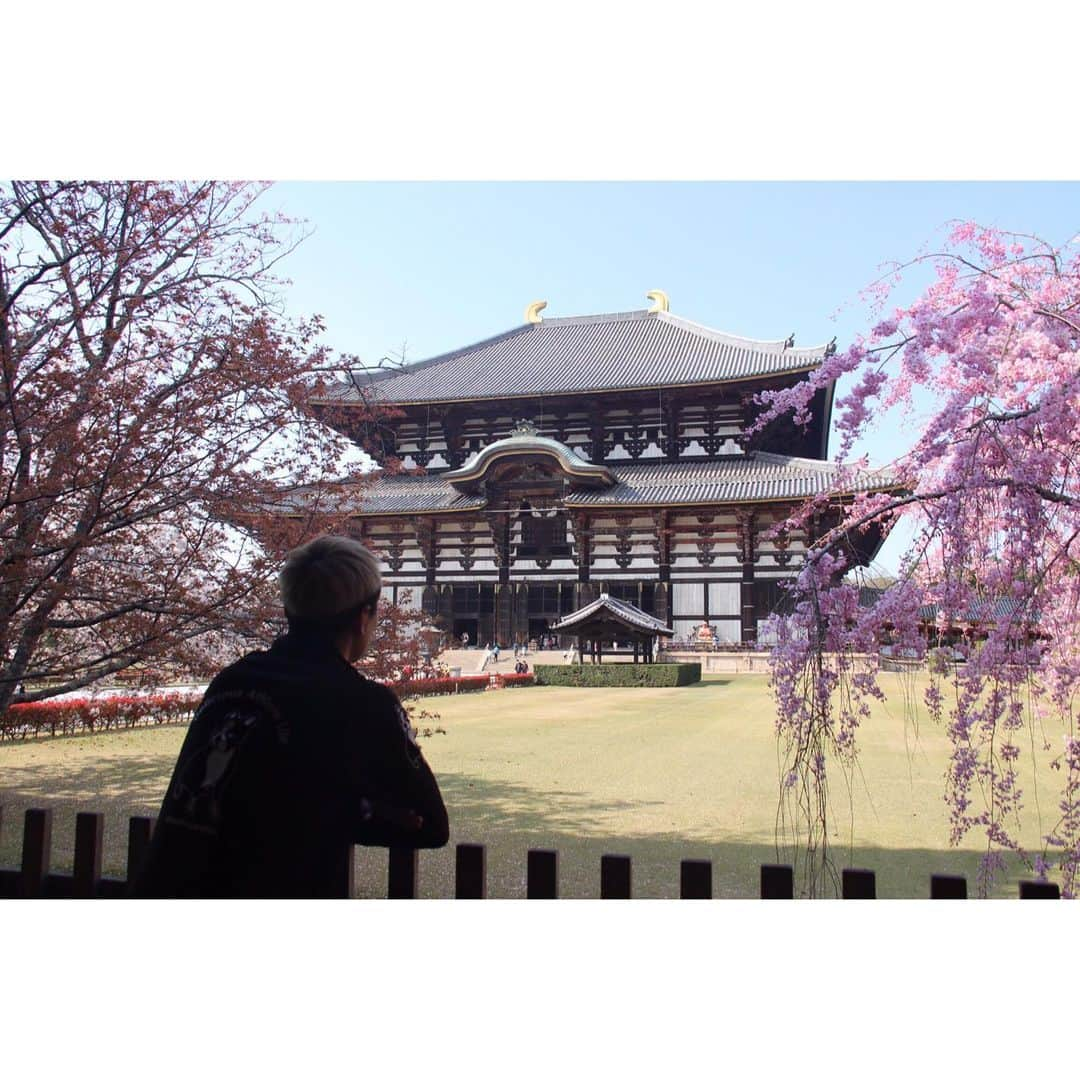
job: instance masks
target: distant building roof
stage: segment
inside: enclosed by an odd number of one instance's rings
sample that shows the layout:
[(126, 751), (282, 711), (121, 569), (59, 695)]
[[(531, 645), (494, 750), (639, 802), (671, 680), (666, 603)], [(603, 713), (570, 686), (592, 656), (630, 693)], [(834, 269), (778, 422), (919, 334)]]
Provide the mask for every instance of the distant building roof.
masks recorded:
[(483, 341), (402, 368), (375, 372), (353, 371), (351, 380), (332, 387), (323, 401), (344, 404), (365, 399), (399, 404), (577, 394), (593, 391), (640, 389), (744, 380), (805, 371), (819, 366), (830, 347), (797, 348), (784, 341), (758, 341), (726, 334), (662, 311), (641, 310), (621, 313), (545, 319), (523, 325)]
[[(971, 603), (963, 614), (957, 617), (960, 622), (971, 624), (994, 624), (1012, 619), (1016, 614), (1022, 614), (1024, 606), (1020, 600), (1011, 597), (984, 598)], [(936, 622), (940, 614), (940, 606), (934, 602), (920, 606), (917, 617), (923, 622)]]

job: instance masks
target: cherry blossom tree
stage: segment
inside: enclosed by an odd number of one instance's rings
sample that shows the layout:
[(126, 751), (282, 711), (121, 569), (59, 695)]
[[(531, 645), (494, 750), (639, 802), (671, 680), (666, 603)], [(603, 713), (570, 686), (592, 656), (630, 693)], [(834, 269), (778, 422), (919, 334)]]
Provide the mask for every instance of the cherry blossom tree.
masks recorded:
[[(870, 290), (874, 327), (796, 388), (765, 395), (761, 424), (784, 414), (805, 423), (812, 393), (832, 380), (848, 376), (854, 387), (839, 404), (840, 461), (845, 468), (866, 467), (852, 458), (852, 448), (886, 412), (900, 413), (919, 432), (910, 451), (891, 466), (899, 487), (846, 502), (839, 525), (813, 544), (793, 593), (793, 614), (777, 619), (772, 671), (783, 760), (781, 815), (799, 833), (807, 893), (826, 892), (833, 877), (827, 844), (828, 777), (856, 764), (860, 724), (869, 716), (869, 700), (883, 696), (879, 678), (883, 651), (928, 661), (927, 711), (946, 728), (952, 749), (945, 780), (952, 844), (974, 833), (985, 843), (978, 879), (979, 892), (986, 895), (1010, 853), (1037, 876), (1057, 875), (1065, 895), (1076, 895), (1080, 870), (1080, 739), (1075, 726), (1080, 672), (1080, 478), (1080, 256), (1035, 238), (964, 224), (954, 227), (942, 249), (895, 268)], [(890, 531), (901, 519), (908, 519), (915, 536), (897, 580), (873, 606), (860, 605), (860, 589), (844, 539), (874, 524)], [(1037, 848), (1029, 851), (1019, 841), (1018, 819), (1036, 746), (1050, 752), (1061, 783)], [(895, 304), (896, 286), (929, 266), (933, 281), (913, 303)], [(799, 511), (800, 522), (822, 504), (838, 505), (835, 491)]]
[[(306, 404), (336, 373), (329, 351), (317, 343), (320, 320), (292, 321), (283, 317), (275, 265), (300, 240), (295, 223), (258, 211), (259, 185), (211, 183), (17, 182), (0, 185), (0, 712), (13, 700), (35, 700), (85, 685), (137, 663), (206, 667), (247, 637), (267, 638), (268, 621), (280, 617), (274, 580), (283, 550), (341, 519), (339, 498), (356, 470), (349, 443), (324, 424), (312, 423)], [(308, 484), (302, 513), (279, 514), (282, 487)], [(241, 513), (246, 529), (232, 527)]]

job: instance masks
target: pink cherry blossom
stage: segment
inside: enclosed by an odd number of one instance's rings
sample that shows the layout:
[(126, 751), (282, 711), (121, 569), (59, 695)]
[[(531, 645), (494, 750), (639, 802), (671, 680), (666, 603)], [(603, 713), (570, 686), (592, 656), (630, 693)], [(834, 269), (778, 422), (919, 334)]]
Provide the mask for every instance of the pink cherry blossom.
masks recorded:
[[(965, 223), (955, 226), (944, 249), (921, 256), (910, 266), (932, 265), (935, 279), (915, 301), (878, 320), (867, 337), (834, 355), (796, 388), (761, 395), (761, 426), (782, 414), (805, 424), (813, 394), (841, 376), (853, 376), (855, 386), (838, 404), (839, 464), (849, 467), (852, 447), (890, 409), (910, 416), (916, 392), (935, 401), (933, 412), (893, 470), (907, 490), (850, 499), (841, 524), (813, 547), (794, 587), (793, 614), (776, 619), (772, 670), (782, 762), (781, 816), (806, 842), (809, 893), (828, 885), (828, 768), (853, 769), (858, 752), (858, 732), (871, 698), (879, 698), (882, 650), (928, 661), (927, 709), (933, 722), (944, 726), (953, 747), (944, 782), (953, 844), (976, 831), (986, 843), (977, 884), (984, 894), (1008, 865), (1007, 852), (1035, 875), (1057, 877), (1065, 895), (1075, 895), (1080, 874), (1080, 746), (1074, 721), (1080, 672), (1080, 256), (1038, 240)], [(916, 534), (897, 581), (873, 606), (860, 606), (857, 581), (839, 554), (844, 533), (874, 525), (890, 529), (902, 517), (914, 522)], [(1038, 852), (1028, 852), (1017, 840), (1017, 819), (1025, 798), (1033, 745), (1056, 725), (1063, 731), (1064, 750), (1054, 763), (1062, 780), (1059, 814)], [(869, 290), (879, 313), (905, 268)], [(951, 647), (931, 650), (924, 629), (928, 610), (936, 614), (932, 635)], [(803, 507), (788, 524), (804, 522), (812, 508)]]

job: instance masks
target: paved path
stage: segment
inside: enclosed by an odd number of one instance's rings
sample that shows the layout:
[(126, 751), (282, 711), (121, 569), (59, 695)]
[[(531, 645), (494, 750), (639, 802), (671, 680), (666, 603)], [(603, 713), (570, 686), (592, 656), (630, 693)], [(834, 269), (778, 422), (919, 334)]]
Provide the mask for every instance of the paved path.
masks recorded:
[[(484, 655), (484, 649), (460, 649), (446, 650), (437, 657), (438, 661), (452, 668), (460, 667), (462, 675), (474, 674), (478, 672)], [(537, 652), (528, 652), (524, 657), (531, 671), (536, 664), (565, 664), (566, 660), (561, 650), (544, 650)], [(502, 650), (498, 662), (489, 662), (484, 671), (504, 674), (513, 673), (515, 662), (514, 654), (512, 649)]]

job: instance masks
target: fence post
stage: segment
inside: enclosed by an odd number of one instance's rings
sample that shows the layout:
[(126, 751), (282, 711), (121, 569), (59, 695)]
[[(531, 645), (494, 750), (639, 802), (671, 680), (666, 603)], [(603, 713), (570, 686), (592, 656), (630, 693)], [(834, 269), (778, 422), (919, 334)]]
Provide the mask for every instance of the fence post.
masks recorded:
[(1060, 890), (1057, 884), (1047, 882), (1027, 881), (1020, 881), (1019, 886), (1019, 893), (1020, 899), (1060, 899)]
[(962, 876), (944, 875), (932, 875), (930, 883), (930, 899), (967, 899), (967, 887), (966, 878)]
[(100, 813), (80, 812), (76, 816), (75, 846), (73, 867), (72, 896), (78, 898), (92, 898), (96, 896), (101, 877), (103, 848), (104, 815)]
[(415, 899), (417, 894), (418, 852), (416, 848), (405, 848), (391, 847), (389, 850), (387, 899)]
[(680, 862), (680, 899), (712, 899), (712, 864), (710, 860), (701, 860), (687, 859)]
[(601, 859), (601, 899), (631, 899), (631, 860), (630, 856), (610, 855), (603, 855)]
[(876, 899), (876, 884), (874, 871), (861, 869), (843, 869), (842, 874), (842, 899)]
[(763, 864), (760, 868), (760, 899), (794, 899), (794, 883), (793, 868), (789, 865), (777, 865)]
[(527, 874), (526, 895), (527, 899), (554, 899), (558, 897), (557, 884), (557, 875), (558, 853), (554, 850), (530, 849), (527, 853)]
[(350, 843), (347, 847), (347, 860), (344, 884), (344, 891), (345, 898), (352, 899), (356, 896), (355, 863), (355, 853), (356, 845)]
[(146, 856), (152, 837), (156, 821), (155, 817), (129, 817), (127, 860), (127, 883), (130, 888)]
[(25, 815), (20, 880), (20, 893), (24, 898), (43, 897), (51, 856), (52, 809), (27, 809)]
[(456, 847), (455, 870), (455, 899), (484, 899), (486, 895), (486, 855), (484, 845), (460, 843)]

